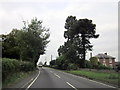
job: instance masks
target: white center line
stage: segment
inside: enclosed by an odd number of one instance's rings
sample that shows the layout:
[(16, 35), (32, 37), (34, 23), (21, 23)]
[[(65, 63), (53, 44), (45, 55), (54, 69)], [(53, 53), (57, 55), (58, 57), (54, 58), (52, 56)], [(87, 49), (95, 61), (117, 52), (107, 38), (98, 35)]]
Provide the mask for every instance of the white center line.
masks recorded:
[(79, 90), (73, 86), (73, 85), (68, 82), (66, 82), (67, 84), (76, 90)]
[(54, 75), (58, 77), (58, 78), (62, 78), (60, 76), (54, 73)]

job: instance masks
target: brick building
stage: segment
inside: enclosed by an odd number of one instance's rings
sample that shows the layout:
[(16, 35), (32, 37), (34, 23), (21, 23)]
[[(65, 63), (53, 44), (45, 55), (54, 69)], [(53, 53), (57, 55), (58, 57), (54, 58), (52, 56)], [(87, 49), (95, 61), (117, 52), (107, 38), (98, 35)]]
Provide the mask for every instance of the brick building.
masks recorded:
[(113, 57), (109, 55), (106, 54), (108, 53), (103, 53), (105, 54), (99, 54), (93, 57), (97, 57), (98, 61), (102, 64), (109, 67), (115, 68), (116, 64), (115, 66), (115, 57)]

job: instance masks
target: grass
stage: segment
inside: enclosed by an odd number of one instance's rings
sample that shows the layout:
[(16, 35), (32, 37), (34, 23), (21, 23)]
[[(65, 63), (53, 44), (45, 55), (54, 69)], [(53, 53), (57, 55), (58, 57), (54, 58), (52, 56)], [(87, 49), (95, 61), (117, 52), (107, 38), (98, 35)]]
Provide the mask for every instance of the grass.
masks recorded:
[(89, 78), (90, 79), (98, 80), (104, 82), (116, 85), (118, 85), (118, 79), (120, 79), (117, 73), (109, 73), (95, 72), (91, 71), (79, 70), (74, 70), (72, 71), (64, 71), (66, 72), (77, 75)]
[(21, 80), (26, 77), (30, 74), (34, 72), (35, 71), (31, 71), (29, 72), (22, 72), (14, 73), (8, 76), (6, 80), (2, 83), (2, 87), (8, 87), (12, 85), (13, 85)]

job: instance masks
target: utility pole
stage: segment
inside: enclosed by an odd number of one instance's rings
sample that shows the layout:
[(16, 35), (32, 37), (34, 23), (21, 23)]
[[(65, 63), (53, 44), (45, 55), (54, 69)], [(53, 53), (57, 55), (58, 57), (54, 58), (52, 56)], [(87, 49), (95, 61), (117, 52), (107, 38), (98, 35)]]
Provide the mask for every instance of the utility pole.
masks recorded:
[(45, 57), (44, 67), (45, 66), (47, 65), (47, 57)]
[(52, 60), (52, 54), (51, 56), (51, 62)]
[(90, 54), (90, 59), (92, 56), (92, 51)]

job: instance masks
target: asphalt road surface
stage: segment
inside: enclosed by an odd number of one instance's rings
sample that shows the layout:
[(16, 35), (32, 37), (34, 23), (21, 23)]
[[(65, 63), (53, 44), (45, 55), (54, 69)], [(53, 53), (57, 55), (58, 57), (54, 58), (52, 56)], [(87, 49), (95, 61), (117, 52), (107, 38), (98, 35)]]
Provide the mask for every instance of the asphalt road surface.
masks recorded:
[(107, 89), (110, 90), (115, 90), (113, 86), (111, 86), (98, 82), (91, 80), (85, 78), (70, 74), (63, 72), (53, 69), (45, 67), (41, 67), (43, 68), (40, 68), (39, 73), (35, 79), (34, 78), (33, 82), (30, 83), (27, 88), (28, 90), (34, 88), (59, 88), (57, 89), (62, 88), (66, 88), (66, 89), (68, 88), (72, 90), (81, 90), (81, 88), (86, 88), (91, 89), (91, 88), (95, 90), (100, 89), (100, 90), (105, 89), (109, 88)]

